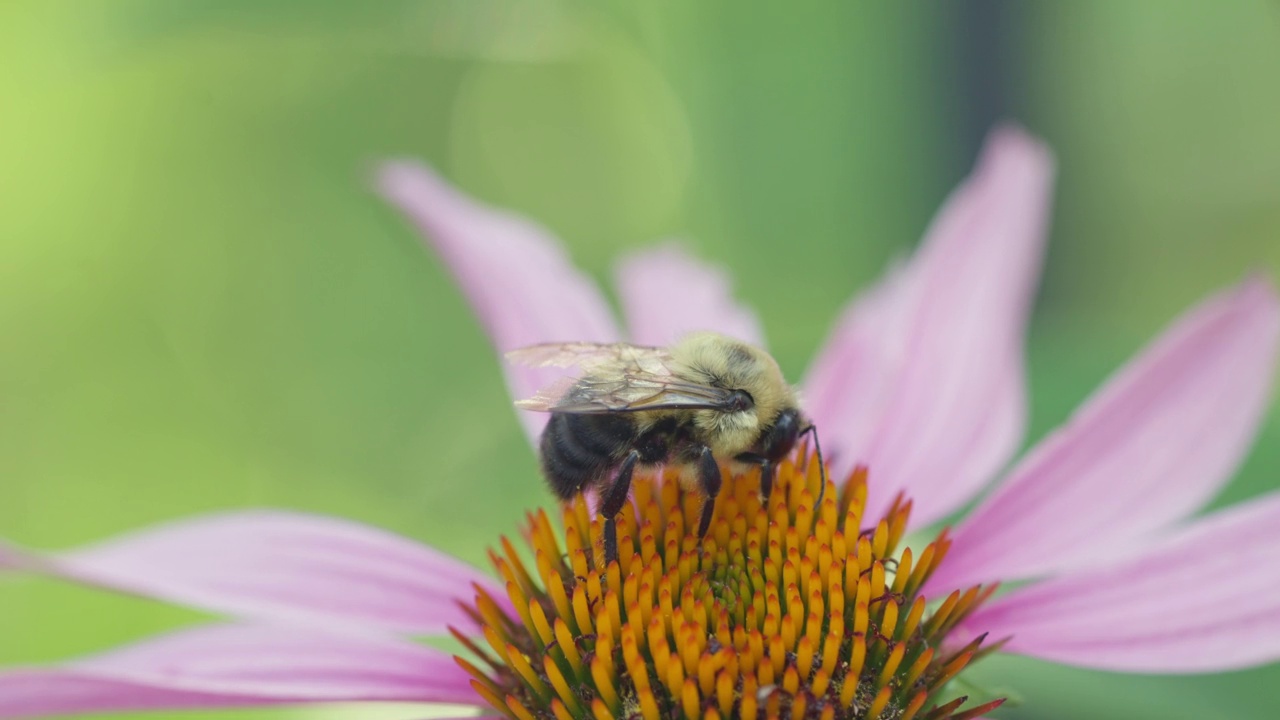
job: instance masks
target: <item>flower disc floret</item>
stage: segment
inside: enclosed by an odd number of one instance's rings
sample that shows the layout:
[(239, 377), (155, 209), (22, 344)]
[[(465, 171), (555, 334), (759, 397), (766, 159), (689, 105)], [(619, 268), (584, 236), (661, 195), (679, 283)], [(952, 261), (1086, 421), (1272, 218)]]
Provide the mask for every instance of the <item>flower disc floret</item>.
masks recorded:
[(682, 489), (676, 480), (643, 473), (634, 480), (634, 496), (618, 520), (619, 559), (606, 565), (602, 551), (602, 525), (581, 498), (564, 508), (562, 535), (543, 511), (529, 516), (526, 537), (532, 556), (532, 568), (507, 538), (491, 556), (519, 618), (502, 613), (492, 595), (478, 590), (474, 609), (489, 649), (456, 634), (487, 668), (458, 657), (478, 692), (504, 715), (522, 720), (585, 718), (794, 718), (907, 720), (978, 717), (1003, 701), (962, 710), (967, 698), (945, 698), (945, 685), (984, 650), (981, 637), (958, 648), (946, 643), (947, 634), (995, 589), (974, 586), (931, 604), (919, 591), (946, 555), (950, 543), (944, 532), (919, 552), (900, 547), (912, 504), (900, 498), (881, 519), (863, 526), (867, 472), (859, 470), (839, 488), (823, 480), (816, 461), (807, 457), (782, 464), (768, 506), (760, 501), (758, 474), (727, 474), (709, 534), (699, 539), (696, 524), (703, 498)]

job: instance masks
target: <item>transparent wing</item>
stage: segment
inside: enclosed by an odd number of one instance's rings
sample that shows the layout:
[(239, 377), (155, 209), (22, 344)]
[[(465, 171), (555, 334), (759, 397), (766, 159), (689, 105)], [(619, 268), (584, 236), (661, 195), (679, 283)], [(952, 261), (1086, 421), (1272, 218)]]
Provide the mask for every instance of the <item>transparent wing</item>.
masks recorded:
[(530, 410), (585, 414), (684, 408), (717, 408), (729, 406), (733, 398), (730, 390), (693, 382), (677, 377), (671, 370), (672, 358), (666, 349), (626, 344), (562, 343), (532, 346), (507, 353), (508, 360), (534, 366), (579, 367), (585, 372), (581, 377), (564, 379), (540, 391), (532, 397), (516, 402), (517, 407)]
[(615, 367), (619, 370), (634, 367), (658, 372), (667, 366), (671, 359), (669, 354), (664, 348), (633, 345), (626, 343), (600, 343), (574, 342), (570, 343), (545, 343), (512, 350), (505, 354), (506, 359), (512, 363), (533, 367), (581, 367), (585, 372), (598, 368)]

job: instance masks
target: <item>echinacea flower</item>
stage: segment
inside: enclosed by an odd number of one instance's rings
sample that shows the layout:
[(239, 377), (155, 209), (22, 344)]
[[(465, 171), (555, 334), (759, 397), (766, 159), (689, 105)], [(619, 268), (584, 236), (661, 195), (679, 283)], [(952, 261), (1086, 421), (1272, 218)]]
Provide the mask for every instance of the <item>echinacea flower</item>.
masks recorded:
[[(630, 506), (619, 519), (620, 559), (606, 566), (600, 552), (600, 523), (580, 500), (564, 509), (561, 531), (542, 513), (531, 514), (525, 533), (529, 554), (502, 538), (491, 577), (409, 540), (347, 521), (277, 512), (231, 513), (148, 530), (84, 549), (50, 555), (0, 545), (0, 566), (158, 598), (241, 619), (183, 631), (89, 658), (0, 672), (0, 719), (98, 711), (344, 701), (447, 702), (513, 718), (624, 717), (969, 718), (990, 709), (949, 695), (948, 681), (979, 655), (997, 649), (1086, 667), (1145, 672), (1211, 672), (1280, 659), (1280, 575), (1267, 560), (1280, 552), (1280, 492), (1198, 518), (1192, 517), (1232, 475), (1263, 418), (1280, 338), (1280, 304), (1269, 282), (1251, 278), (1195, 307), (1111, 379), (1063, 425), (1013, 465), (968, 515), (924, 546), (903, 547), (905, 533), (935, 524), (971, 501), (1012, 458), (1024, 431), (1023, 337), (1044, 243), (1053, 165), (1045, 148), (1017, 129), (994, 132), (972, 176), (949, 199), (914, 257), (848, 307), (802, 385), (807, 411), (820, 427), (834, 483), (821, 489), (816, 464), (803, 450), (779, 469), (777, 489), (763, 508), (752, 477), (728, 476), (711, 530), (700, 542), (687, 520), (699, 501), (650, 471), (637, 478)], [(623, 339), (598, 288), (572, 266), (555, 240), (527, 220), (479, 205), (421, 167), (400, 163), (382, 169), (381, 188), (421, 229), (458, 279), (499, 351), (538, 342)], [(689, 330), (712, 329), (763, 345), (755, 317), (731, 298), (725, 277), (670, 246), (629, 258), (620, 266), (618, 287), (631, 342), (665, 345)], [(508, 368), (508, 384), (522, 398), (553, 379), (544, 369)], [(456, 659), (409, 639), (452, 632), (467, 650)], [(524, 415), (531, 437), (545, 418)], [(999, 595), (997, 582), (1026, 581)]]

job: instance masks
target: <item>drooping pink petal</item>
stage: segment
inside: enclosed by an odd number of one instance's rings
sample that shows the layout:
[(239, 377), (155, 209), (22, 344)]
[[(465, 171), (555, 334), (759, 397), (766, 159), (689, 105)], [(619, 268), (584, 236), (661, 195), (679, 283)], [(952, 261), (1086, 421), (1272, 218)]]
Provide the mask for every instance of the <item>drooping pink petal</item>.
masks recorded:
[(905, 363), (907, 318), (912, 302), (908, 296), (915, 291), (911, 283), (920, 273), (909, 273), (905, 267), (895, 266), (876, 284), (859, 295), (843, 311), (824, 347), (810, 368), (804, 382), (803, 405), (821, 432), (826, 456), (836, 478), (846, 478), (861, 457), (856, 448), (866, 448), (891, 396), (891, 390), (898, 371)]
[(728, 275), (723, 269), (700, 261), (692, 257), (677, 244), (670, 243), (630, 255), (621, 260), (615, 274), (615, 282), (622, 304), (630, 341), (643, 345), (669, 346), (688, 332), (703, 330), (715, 331), (763, 348), (764, 338), (758, 319), (750, 309), (734, 300)]
[[(484, 205), (458, 192), (429, 169), (406, 161), (383, 164), (378, 177), (381, 193), (409, 217), (453, 273), (497, 350), (502, 352), (537, 343), (571, 341), (610, 342), (620, 339), (614, 319), (595, 282), (574, 267), (560, 243), (544, 229), (523, 217)], [(525, 398), (565, 375), (564, 370), (504, 366), (508, 385), (514, 398)], [(544, 414), (520, 412), (521, 421), (534, 441), (548, 417)]]
[(1266, 408), (1280, 340), (1280, 302), (1267, 282), (1254, 278), (1199, 305), (1112, 378), (1061, 427), (1037, 447), (1013, 470), (1007, 480), (955, 530), (951, 553), (930, 582), (936, 586), (955, 586), (998, 579), (1026, 577), (1107, 560), (1116, 550), (1184, 517), (1203, 505), (1229, 479), (1251, 443)]
[(1011, 456), (1020, 441), (1025, 425), (1023, 338), (1043, 255), (1054, 165), (1047, 148), (1021, 130), (1007, 126), (992, 133), (971, 176), (949, 197), (902, 276), (886, 280), (842, 316), (803, 387), (814, 419), (837, 460), (836, 473), (840, 477), (860, 462), (870, 468), (868, 517), (876, 517), (900, 490), (908, 490), (915, 502), (913, 522), (923, 524), (945, 515), (973, 496)]
[(77, 713), (164, 709), (209, 708), (301, 702), (348, 701), (416, 701), (481, 705), (482, 701), (470, 687), (468, 676), (443, 652), (401, 640), (318, 632), (307, 629), (252, 625), (220, 625), (187, 630), (54, 667), (20, 668), (0, 672), (0, 718), (22, 718)]
[(105, 712), (156, 710), (204, 709), (272, 705), (286, 701), (271, 701), (249, 695), (234, 695), (174, 690), (125, 680), (96, 677), (90, 674), (67, 669), (37, 669), (29, 670), (0, 671), (0, 717), (4, 720)]
[(341, 519), (274, 511), (252, 511), (208, 516), (147, 529), (82, 549), (52, 555), (22, 554), (10, 548), (10, 566), (231, 615), (335, 626), (351, 625), (410, 633), (440, 634), (450, 625), (471, 626), (472, 622), (457, 604), (474, 598), (473, 582), (487, 588), (496, 599), (507, 596), (497, 583), (474, 568), (420, 544), (381, 530)]
[(1210, 672), (1246, 667), (1280, 659), (1280, 573), (1275, 572), (1275, 558), (1280, 556), (1280, 494), (1270, 494), (1195, 522), (1106, 567), (1068, 575), (1018, 589), (980, 609), (965, 622), (968, 629), (990, 632), (992, 638), (1013, 636), (1005, 650), (1065, 663), (1101, 669), (1159, 673)]
[(0, 570), (17, 569), (21, 568), (32, 560), (30, 557), (20, 549), (6, 545), (0, 542)]

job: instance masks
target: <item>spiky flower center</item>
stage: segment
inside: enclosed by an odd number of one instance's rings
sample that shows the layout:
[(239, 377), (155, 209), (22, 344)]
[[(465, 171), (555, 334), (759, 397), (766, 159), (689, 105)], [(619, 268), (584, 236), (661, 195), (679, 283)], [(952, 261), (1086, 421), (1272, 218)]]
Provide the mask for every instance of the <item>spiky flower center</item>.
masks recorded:
[(601, 523), (580, 499), (564, 509), (563, 543), (545, 512), (530, 515), (526, 538), (533, 554), (533, 573), (508, 539), (491, 556), (519, 618), (513, 620), (484, 590), (477, 593), (475, 611), (491, 653), (457, 632), (458, 638), (490, 668), (483, 670), (461, 656), (457, 661), (474, 676), (474, 688), (505, 716), (526, 720), (585, 718), (675, 718), (968, 719), (986, 713), (1002, 701), (962, 710), (966, 698), (945, 698), (945, 685), (979, 653), (982, 637), (958, 649), (943, 643), (949, 631), (990, 594), (991, 588), (972, 587), (931, 604), (918, 592), (950, 547), (945, 532), (919, 552), (898, 548), (906, 528), (911, 503), (900, 500), (874, 524), (863, 526), (867, 474), (859, 470), (838, 490), (829, 481), (823, 491), (816, 462), (783, 463), (767, 507), (759, 499), (757, 474), (726, 476), (708, 537), (696, 536), (702, 497), (647, 474), (635, 477), (633, 498), (618, 520), (619, 560), (604, 564)]

